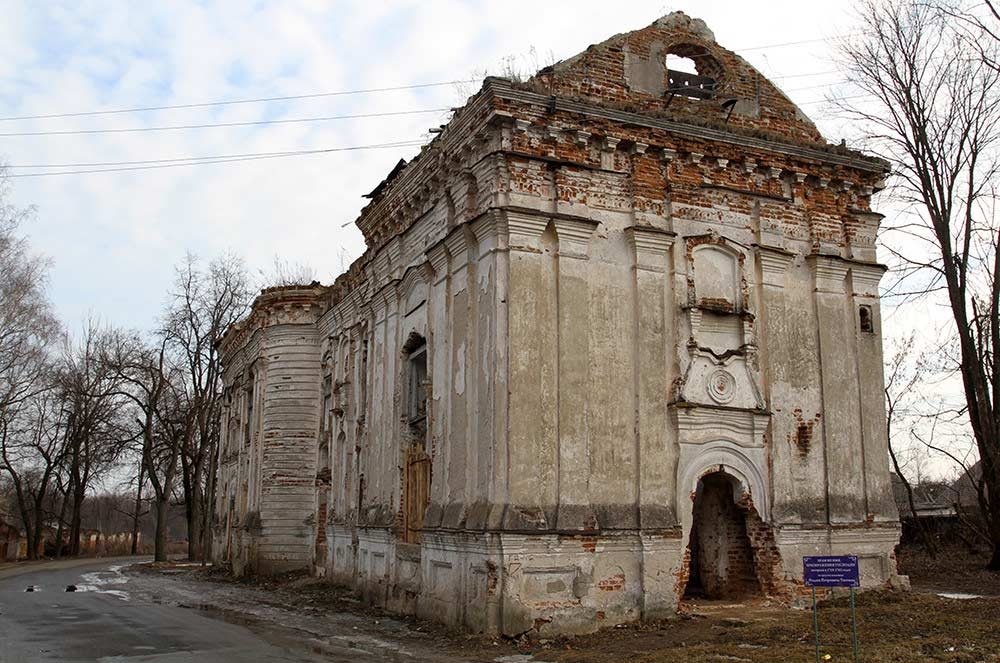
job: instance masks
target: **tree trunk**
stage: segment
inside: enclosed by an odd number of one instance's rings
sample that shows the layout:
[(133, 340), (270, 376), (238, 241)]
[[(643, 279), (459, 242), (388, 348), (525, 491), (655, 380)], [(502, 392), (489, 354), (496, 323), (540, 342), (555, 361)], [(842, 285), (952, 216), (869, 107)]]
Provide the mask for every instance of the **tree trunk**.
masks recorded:
[(62, 542), (64, 531), (64, 525), (66, 517), (66, 512), (69, 501), (69, 497), (68, 493), (62, 499), (55, 540), (56, 557), (57, 559), (61, 558), (62, 552)]
[(992, 498), (992, 495), (997, 494), (992, 492), (992, 486), (987, 486), (987, 490), (991, 490), (990, 495), (990, 499), (991, 513), (983, 515), (990, 519), (988, 528), (990, 533), (993, 550), (991, 558), (987, 566), (988, 571), (1000, 572), (1000, 509)]
[(182, 474), (181, 474), (185, 511), (187, 533), (188, 551), (188, 560), (194, 560), (193, 550), (194, 529), (193, 522), (193, 491), (191, 475), (191, 468), (186, 454), (182, 449), (180, 456)]
[(25, 532), (27, 544), (27, 560), (38, 560), (38, 534), (39, 528), (25, 519)]
[(203, 533), (202, 529), (203, 521), (202, 517), (204, 505), (202, 492), (196, 484), (193, 484), (191, 490), (188, 527), (188, 559), (191, 561), (198, 561), (203, 550)]
[(204, 545), (202, 553), (202, 561), (207, 562), (212, 560), (212, 554), (214, 534), (214, 530), (216, 479), (217, 457), (216, 453), (218, 449), (213, 449), (210, 453), (211, 462), (209, 464), (208, 487), (207, 486), (204, 514)]
[(156, 518), (154, 548), (154, 561), (159, 562), (167, 562), (167, 515), (169, 507), (169, 497), (165, 495), (166, 496), (156, 499)]
[(137, 489), (135, 502), (135, 506), (133, 514), (131, 550), (131, 555), (138, 555), (139, 521), (141, 516), (142, 500), (142, 491), (144, 479), (145, 464), (140, 459), (137, 483)]
[(81, 551), (80, 539), (82, 532), (82, 504), (84, 500), (84, 493), (82, 487), (77, 486), (73, 493), (71, 518), (69, 550), (70, 556), (76, 557), (80, 555)]

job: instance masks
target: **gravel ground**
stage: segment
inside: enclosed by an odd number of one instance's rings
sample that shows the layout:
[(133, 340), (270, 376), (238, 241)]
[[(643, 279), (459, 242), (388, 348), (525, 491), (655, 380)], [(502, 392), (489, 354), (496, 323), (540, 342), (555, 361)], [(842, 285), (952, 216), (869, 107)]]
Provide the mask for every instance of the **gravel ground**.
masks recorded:
[[(224, 619), (298, 632), (316, 652), (356, 652), (358, 660), (451, 662), (456, 661), (494, 661), (504, 663), (543, 661), (603, 663), (674, 663), (811, 661), (814, 657), (811, 611), (791, 609), (764, 599), (739, 603), (704, 601), (687, 604), (683, 613), (667, 621), (606, 630), (593, 635), (569, 638), (512, 640), (473, 635), (410, 618), (390, 615), (362, 604), (352, 592), (303, 575), (289, 575), (263, 581), (233, 580), (223, 570), (186, 565), (133, 566), (128, 573), (142, 576), (142, 582), (131, 585), (131, 591), (149, 592), (150, 598), (213, 612)], [(933, 592), (949, 588), (947, 574), (933, 574), (933, 568), (920, 567), (938, 581), (933, 590), (904, 593), (872, 592), (859, 595), (857, 607), (861, 661), (895, 662), (946, 661), (952, 663), (1000, 662), (1000, 596), (965, 599), (944, 598)], [(850, 642), (850, 612), (845, 598), (823, 603), (820, 614), (823, 641), (845, 645)], [(829, 661), (851, 661), (850, 647), (832, 646), (822, 648)], [(956, 565), (978, 577), (981, 567)], [(929, 586), (924, 577), (917, 575), (915, 585)], [(952, 590), (964, 592), (970, 586), (961, 582)], [(995, 573), (985, 577), (995, 583)]]

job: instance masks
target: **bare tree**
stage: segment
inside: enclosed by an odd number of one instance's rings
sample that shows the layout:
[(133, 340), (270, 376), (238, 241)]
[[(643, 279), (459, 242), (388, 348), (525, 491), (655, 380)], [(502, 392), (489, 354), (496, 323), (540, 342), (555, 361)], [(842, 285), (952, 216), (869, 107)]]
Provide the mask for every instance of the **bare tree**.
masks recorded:
[(842, 107), (866, 132), (866, 147), (889, 160), (895, 172), (895, 191), (913, 214), (891, 228), (890, 240), (883, 243), (898, 263), (899, 273), (918, 283), (914, 293), (942, 297), (951, 315), (968, 417), (982, 463), (985, 489), (979, 503), (988, 524), (994, 550), (988, 568), (1000, 571), (1000, 423), (997, 418), (1000, 402), (994, 352), (1000, 344), (998, 223), (993, 214), (1000, 134), (1000, 71), (995, 67), (998, 44), (972, 22), (956, 21), (950, 14), (966, 11), (944, 0), (867, 0), (860, 11), (864, 24), (858, 36), (845, 42), (841, 51), (852, 82), (865, 93), (865, 101)]
[(168, 338), (162, 334), (155, 345), (145, 343), (137, 334), (119, 333), (106, 350), (106, 362), (113, 367), (121, 381), (121, 393), (131, 404), (140, 433), (140, 463), (133, 529), (137, 532), (142, 486), (147, 479), (154, 494), (152, 502), (155, 515), (154, 544), (154, 561), (167, 561), (167, 518), (174, 491), (178, 464), (185, 442), (190, 436), (191, 415), (185, 401), (182, 371), (171, 364), (167, 350)]
[[(903, 467), (905, 463), (901, 461), (901, 436), (902, 420), (908, 413), (906, 409), (916, 389), (927, 374), (927, 367), (925, 356), (915, 352), (915, 338), (913, 334), (899, 343), (886, 366), (885, 392), (887, 413), (886, 420), (886, 431), (889, 444), (889, 454), (896, 474), (905, 490), (911, 518), (921, 543), (928, 554), (934, 557), (937, 552), (935, 543), (921, 521), (917, 511), (913, 485)], [(917, 484), (921, 478), (918, 472)]]
[(46, 507), (52, 496), (52, 484), (63, 468), (65, 457), (65, 437), (60, 425), (61, 418), (55, 402), (54, 391), (50, 390), (37, 394), (27, 401), (23, 401), (15, 415), (6, 417), (0, 424), (0, 468), (6, 472), (13, 487), (17, 507), (26, 534), (28, 559), (37, 559), (39, 547), (43, 540), (47, 524)]
[(181, 458), (182, 476), (188, 522), (189, 559), (207, 559), (209, 555), (215, 465), (214, 460), (218, 446), (221, 405), (221, 365), (216, 345), (228, 327), (242, 317), (247, 310), (251, 297), (248, 274), (242, 260), (233, 255), (225, 255), (211, 262), (203, 269), (196, 257), (189, 255), (177, 271), (175, 288), (167, 314), (165, 327), (170, 346), (178, 355), (185, 372), (193, 429), (187, 437)]
[(70, 554), (79, 555), (83, 502), (94, 480), (114, 467), (133, 434), (124, 416), (121, 377), (115, 366), (107, 361), (107, 347), (114, 342), (115, 332), (89, 320), (77, 344), (67, 343), (60, 365), (59, 387), (67, 412), (67, 441), (66, 458), (70, 497), (69, 540)]
[(37, 551), (37, 538), (42, 527), (40, 512), (54, 473), (61, 459), (51, 434), (50, 401), (44, 393), (52, 387), (49, 351), (61, 332), (45, 292), (49, 262), (32, 254), (25, 238), (18, 234), (20, 225), (31, 216), (32, 210), (20, 210), (7, 203), (7, 181), (0, 169), (0, 450), (2, 454), (0, 469), (8, 474), (17, 496), (18, 507), (29, 536), (29, 555), (33, 557)]

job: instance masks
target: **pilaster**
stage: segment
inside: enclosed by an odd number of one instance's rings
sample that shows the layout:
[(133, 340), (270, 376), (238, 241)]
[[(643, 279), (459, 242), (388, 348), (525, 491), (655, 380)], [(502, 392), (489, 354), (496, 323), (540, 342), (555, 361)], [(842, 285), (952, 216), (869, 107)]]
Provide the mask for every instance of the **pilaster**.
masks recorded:
[(675, 346), (676, 342), (676, 316), (670, 315), (667, 302), (671, 301), (671, 252), (675, 239), (674, 233), (649, 227), (633, 226), (625, 231), (634, 259), (633, 285), (636, 334), (637, 343), (634, 350), (637, 453), (639, 527), (653, 531), (674, 527), (677, 523), (675, 496), (663, 476), (674, 477), (678, 460), (677, 438), (665, 407), (673, 376), (677, 375)]
[(558, 407), (558, 478), (559, 482), (557, 528), (561, 530), (583, 530), (596, 528), (596, 518), (590, 506), (589, 486), (590, 468), (588, 421), (588, 397), (590, 378), (589, 334), (590, 330), (590, 296), (588, 273), (588, 245), (598, 222), (587, 219), (556, 217), (554, 221), (558, 244)]

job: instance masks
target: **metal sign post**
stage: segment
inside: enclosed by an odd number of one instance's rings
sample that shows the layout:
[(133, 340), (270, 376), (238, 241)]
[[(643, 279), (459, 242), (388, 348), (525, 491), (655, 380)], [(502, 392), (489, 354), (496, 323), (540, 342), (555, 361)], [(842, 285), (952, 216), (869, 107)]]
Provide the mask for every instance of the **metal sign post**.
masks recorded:
[(812, 589), (814, 637), (816, 663), (820, 663), (820, 653), (821, 647), (847, 646), (841, 643), (821, 643), (820, 639), (816, 587), (849, 587), (850, 591), (853, 661), (859, 663), (859, 655), (855, 599), (855, 588), (860, 586), (858, 558), (855, 554), (845, 556), (803, 556), (803, 574), (804, 584)]

